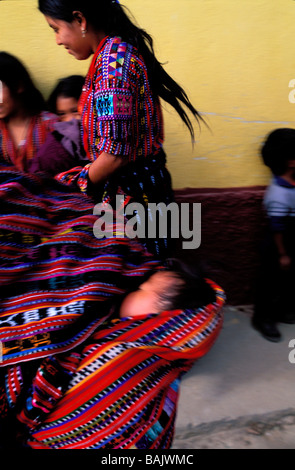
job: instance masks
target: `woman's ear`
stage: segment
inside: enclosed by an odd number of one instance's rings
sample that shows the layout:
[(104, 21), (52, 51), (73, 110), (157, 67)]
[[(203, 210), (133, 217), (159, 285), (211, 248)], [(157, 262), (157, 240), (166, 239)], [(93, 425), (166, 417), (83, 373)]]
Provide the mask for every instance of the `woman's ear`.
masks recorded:
[(87, 30), (87, 21), (83, 13), (79, 11), (73, 11), (72, 13), (73, 17), (73, 21), (76, 21), (81, 28), (81, 30)]

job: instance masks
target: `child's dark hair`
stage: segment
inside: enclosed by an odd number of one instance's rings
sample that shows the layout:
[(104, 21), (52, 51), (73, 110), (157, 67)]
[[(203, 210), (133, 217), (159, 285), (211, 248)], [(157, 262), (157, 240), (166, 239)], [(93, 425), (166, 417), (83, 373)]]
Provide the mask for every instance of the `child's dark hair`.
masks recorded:
[(261, 149), (261, 153), (264, 164), (270, 168), (273, 174), (279, 176), (286, 172), (287, 166), (288, 161), (295, 159), (295, 129), (289, 128), (280, 128), (273, 131), (267, 136), (266, 140)]
[(174, 274), (176, 278), (182, 281), (181, 283), (177, 283), (172, 287), (160, 296), (160, 301), (163, 306), (162, 310), (183, 309), (193, 309), (203, 307), (216, 301), (216, 296), (215, 292), (213, 289), (205, 279), (204, 274), (200, 266), (192, 266), (184, 262), (183, 260), (171, 258), (166, 261), (165, 266), (165, 270)]
[(51, 93), (48, 99), (47, 104), (48, 110), (55, 114), (57, 113), (56, 103), (58, 97), (74, 98), (78, 101), (80, 97), (84, 83), (85, 79), (82, 75), (73, 75), (66, 77), (59, 80), (56, 86)]
[(152, 38), (148, 33), (134, 24), (125, 11), (127, 9), (114, 0), (39, 0), (39, 9), (43, 14), (52, 18), (65, 21), (71, 23), (74, 19), (73, 12), (78, 11), (82, 13), (92, 26), (98, 30), (104, 31), (108, 36), (119, 36), (125, 41), (136, 47), (143, 58), (147, 67), (150, 82), (153, 93), (171, 105), (176, 111), (189, 130), (193, 141), (194, 137), (194, 128), (183, 106), (189, 109), (198, 122), (203, 119), (189, 100), (187, 95), (183, 89), (169, 76), (155, 56)]
[(38, 114), (42, 111), (46, 109), (45, 101), (40, 91), (35, 86), (29, 73), (26, 68), (20, 60), (14, 56), (6, 52), (2, 51), (0, 54), (0, 79), (8, 88), (13, 98), (18, 100), (25, 111), (29, 114), (33, 116)]

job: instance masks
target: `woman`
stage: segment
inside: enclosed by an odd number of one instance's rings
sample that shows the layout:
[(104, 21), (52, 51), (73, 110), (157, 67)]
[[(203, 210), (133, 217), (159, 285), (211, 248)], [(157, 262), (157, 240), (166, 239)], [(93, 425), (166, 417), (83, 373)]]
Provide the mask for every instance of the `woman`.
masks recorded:
[(57, 121), (57, 117), (49, 112), (45, 111), (46, 107), (45, 102), (41, 94), (34, 84), (28, 72), (22, 63), (15, 57), (5, 52), (0, 52), (0, 78), (2, 90), (2, 98), (0, 101), (0, 162), (12, 164), (19, 170), (24, 171), (28, 170), (29, 163), (37, 151), (44, 142), (48, 134), (53, 128), (53, 124)]
[[(62, 45), (78, 60), (88, 59), (90, 55), (94, 54), (86, 79), (80, 102), (82, 118), (82, 137), (87, 156), (91, 162), (82, 169), (70, 171), (58, 176), (61, 181), (69, 183), (76, 182), (82, 191), (94, 194), (97, 200), (111, 201), (117, 193), (124, 193), (136, 202), (143, 204), (163, 202), (169, 204), (173, 199), (170, 176), (165, 165), (163, 122), (160, 98), (172, 105), (187, 126), (193, 139), (194, 134), (191, 122), (183, 107), (183, 103), (199, 121), (200, 117), (196, 109), (192, 106), (183, 90), (165, 71), (154, 55), (152, 39), (147, 33), (133, 24), (118, 1), (110, 0), (78, 0), (74, 2), (66, 0), (39, 0), (39, 8), (56, 35), (57, 44)], [(150, 240), (149, 250), (158, 255), (162, 254), (167, 240)]]

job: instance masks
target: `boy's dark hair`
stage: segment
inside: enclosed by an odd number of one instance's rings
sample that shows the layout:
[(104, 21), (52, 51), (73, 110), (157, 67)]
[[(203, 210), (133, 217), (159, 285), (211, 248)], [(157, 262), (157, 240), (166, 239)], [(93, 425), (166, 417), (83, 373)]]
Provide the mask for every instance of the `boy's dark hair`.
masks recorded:
[(261, 149), (261, 153), (264, 164), (270, 168), (273, 174), (279, 176), (285, 173), (287, 169), (287, 165), (288, 161), (295, 159), (295, 129), (289, 128), (280, 128), (273, 131), (267, 136), (266, 140)]
[(127, 13), (127, 9), (113, 0), (39, 0), (39, 10), (46, 16), (71, 23), (74, 20), (73, 11), (80, 11), (94, 28), (103, 31), (110, 36), (119, 36), (123, 40), (136, 47), (144, 59), (147, 69), (152, 90), (155, 96), (161, 98), (172, 106), (176, 111), (189, 130), (193, 141), (194, 138), (194, 129), (190, 119), (183, 106), (184, 105), (198, 121), (204, 120), (199, 113), (191, 103), (186, 93), (170, 76), (164, 69), (159, 61), (155, 57), (152, 38), (146, 31), (136, 26)]
[(188, 309), (193, 309), (203, 307), (216, 301), (216, 293), (206, 280), (200, 266), (193, 266), (189, 265), (182, 260), (171, 258), (166, 261), (165, 270), (175, 274), (176, 278), (184, 282), (178, 283), (160, 296), (160, 300), (163, 306), (163, 310), (168, 310), (179, 309), (183, 310)]
[(42, 111), (46, 109), (45, 101), (40, 91), (35, 86), (29, 73), (26, 68), (20, 60), (14, 56), (6, 52), (2, 51), (0, 54), (0, 79), (8, 88), (13, 98), (18, 100), (23, 108), (30, 114), (33, 116), (38, 114)]
[(49, 97), (47, 102), (48, 110), (55, 114), (57, 113), (56, 105), (57, 99), (60, 96), (68, 98), (74, 98), (78, 101), (80, 97), (84, 83), (85, 79), (82, 75), (73, 75), (66, 77), (59, 80), (56, 86), (51, 93)]

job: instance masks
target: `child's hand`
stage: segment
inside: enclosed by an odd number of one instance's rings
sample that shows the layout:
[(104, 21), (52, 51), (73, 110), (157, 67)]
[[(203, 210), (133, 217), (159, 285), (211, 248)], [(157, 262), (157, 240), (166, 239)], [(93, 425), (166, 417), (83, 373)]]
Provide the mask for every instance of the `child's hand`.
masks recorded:
[(292, 261), (290, 257), (287, 255), (282, 255), (279, 257), (279, 261), (280, 267), (282, 270), (286, 270), (290, 269)]

